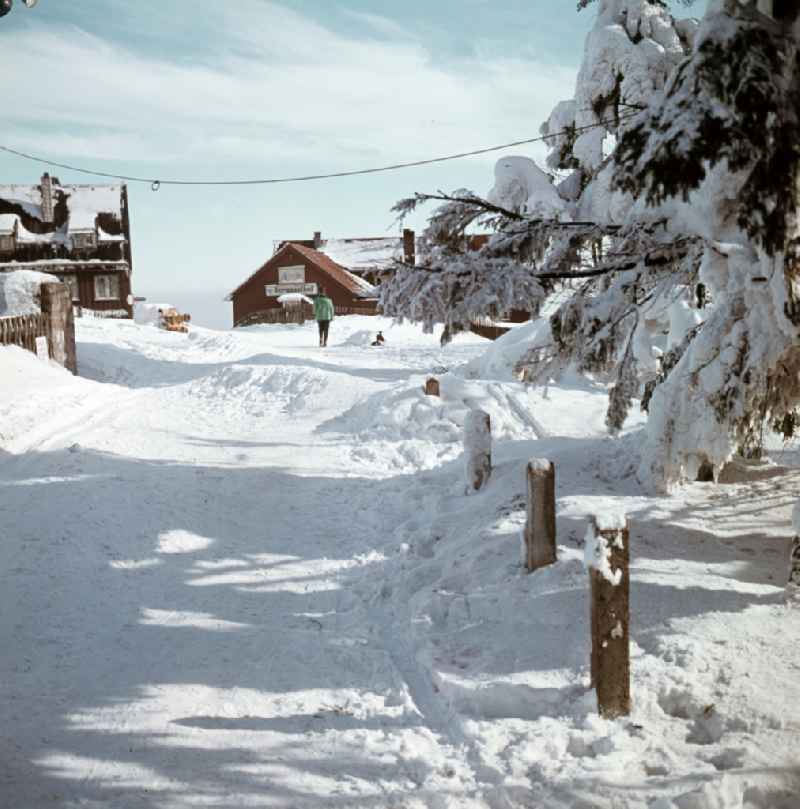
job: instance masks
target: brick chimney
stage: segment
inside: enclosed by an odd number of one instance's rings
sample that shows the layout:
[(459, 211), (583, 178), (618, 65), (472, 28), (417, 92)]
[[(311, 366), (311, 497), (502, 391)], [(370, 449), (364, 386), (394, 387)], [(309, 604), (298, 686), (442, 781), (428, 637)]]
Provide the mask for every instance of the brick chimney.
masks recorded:
[(415, 231), (407, 228), (403, 230), (403, 259), (405, 264), (413, 266), (416, 262), (415, 251)]
[(319, 231), (315, 231), (313, 237), (313, 244), (315, 249), (319, 249), (322, 245), (322, 233)]
[(53, 181), (49, 174), (46, 172), (42, 175), (40, 188), (42, 201), (41, 205), (42, 213), (42, 221), (46, 223), (54, 223)]

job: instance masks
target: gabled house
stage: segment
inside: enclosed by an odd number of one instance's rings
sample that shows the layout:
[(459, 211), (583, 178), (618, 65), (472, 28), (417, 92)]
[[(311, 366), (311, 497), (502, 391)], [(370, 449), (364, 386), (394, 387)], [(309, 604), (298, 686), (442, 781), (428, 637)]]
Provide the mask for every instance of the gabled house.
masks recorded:
[(234, 327), (266, 322), (275, 322), (283, 307), (278, 298), (287, 293), (301, 293), (309, 297), (319, 293), (324, 287), (333, 301), (336, 314), (377, 314), (377, 293), (374, 286), (331, 259), (328, 255), (303, 243), (284, 242), (269, 260), (226, 297), (233, 305), (233, 323)]
[(69, 287), (74, 305), (108, 316), (132, 317), (133, 301), (131, 290), (132, 261), (127, 190), (125, 185), (64, 185), (45, 172), (39, 185), (0, 185), (0, 272), (27, 269), (56, 275)]
[(411, 265), (415, 264), (416, 244), (414, 230), (405, 229), (402, 236), (392, 237), (368, 237), (323, 239), (321, 232), (315, 232), (312, 239), (304, 240), (281, 241), (276, 244), (276, 251), (288, 243), (297, 244), (314, 249), (325, 254), (336, 263), (373, 285), (377, 285), (386, 272), (390, 272), (396, 261)]

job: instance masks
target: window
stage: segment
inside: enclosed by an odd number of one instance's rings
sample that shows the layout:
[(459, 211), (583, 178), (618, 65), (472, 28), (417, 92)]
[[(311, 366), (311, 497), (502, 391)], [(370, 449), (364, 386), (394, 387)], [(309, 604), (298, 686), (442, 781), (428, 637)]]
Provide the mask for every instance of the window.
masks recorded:
[(298, 266), (290, 266), (279, 268), (279, 284), (301, 284), (305, 282), (305, 268), (302, 264)]
[(0, 252), (13, 252), (15, 248), (15, 238), (13, 234), (9, 235), (0, 235)]
[(119, 277), (116, 275), (97, 275), (94, 280), (94, 294), (95, 300), (119, 300), (120, 291), (119, 288)]
[(93, 232), (80, 232), (71, 234), (73, 248), (79, 249), (86, 248), (90, 248), (96, 246), (96, 234)]
[(79, 290), (78, 279), (76, 275), (65, 275), (60, 277), (62, 281), (69, 289), (72, 301), (79, 301)]

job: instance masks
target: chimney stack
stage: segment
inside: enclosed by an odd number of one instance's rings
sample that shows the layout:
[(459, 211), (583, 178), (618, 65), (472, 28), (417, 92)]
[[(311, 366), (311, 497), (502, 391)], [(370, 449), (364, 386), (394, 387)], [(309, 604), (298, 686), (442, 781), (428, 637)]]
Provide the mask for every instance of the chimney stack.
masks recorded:
[(408, 265), (414, 266), (416, 261), (415, 252), (415, 231), (407, 228), (403, 230), (403, 251), (404, 263)]
[(322, 245), (322, 235), (320, 231), (315, 231), (313, 237), (313, 244), (315, 249), (319, 249)]
[(54, 223), (53, 185), (52, 180), (49, 174), (46, 172), (42, 175), (40, 188), (42, 201), (41, 205), (42, 213), (42, 221), (46, 223)]

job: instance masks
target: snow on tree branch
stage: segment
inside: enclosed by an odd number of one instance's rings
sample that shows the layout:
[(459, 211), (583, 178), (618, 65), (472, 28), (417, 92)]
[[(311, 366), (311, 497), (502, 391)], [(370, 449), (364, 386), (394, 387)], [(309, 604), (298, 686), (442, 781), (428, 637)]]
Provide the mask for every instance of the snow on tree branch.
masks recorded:
[(671, 197), (689, 198), (689, 192), (700, 187), (710, 168), (724, 161), (731, 173), (740, 173), (733, 188), (738, 225), (771, 255), (782, 250), (787, 238), (787, 222), (797, 214), (798, 192), (795, 180), (800, 153), (797, 136), (800, 111), (800, 82), (793, 38), (774, 21), (739, 3), (725, 3), (720, 10), (708, 14), (697, 35), (694, 54), (675, 71), (662, 96), (655, 98), (637, 122), (621, 134), (616, 156), (615, 187), (634, 194), (644, 193), (649, 204), (656, 205)]

